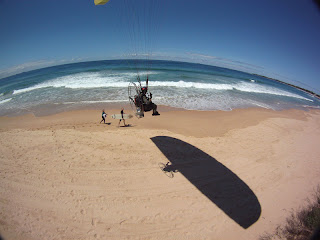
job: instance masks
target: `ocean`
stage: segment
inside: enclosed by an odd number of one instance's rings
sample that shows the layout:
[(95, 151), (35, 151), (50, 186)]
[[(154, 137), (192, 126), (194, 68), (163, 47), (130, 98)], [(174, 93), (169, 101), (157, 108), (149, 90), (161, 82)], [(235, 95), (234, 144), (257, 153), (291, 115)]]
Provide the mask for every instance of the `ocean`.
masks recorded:
[(162, 105), (190, 110), (216, 110), (229, 111), (233, 109), (256, 107), (275, 110), (320, 108), (320, 100), (313, 96), (301, 90), (261, 76), (219, 67), (200, 64), (182, 62), (150, 60), (107, 60), (76, 63), (50, 67), (26, 72), (6, 78), (0, 79), (0, 116), (10, 116), (28, 113), (40, 115), (41, 110), (49, 108), (57, 112), (87, 108), (113, 103), (129, 104), (128, 97), (128, 86), (131, 81), (137, 83), (138, 74), (143, 85), (148, 75), (149, 80), (149, 89), (153, 95), (153, 102), (158, 105)]

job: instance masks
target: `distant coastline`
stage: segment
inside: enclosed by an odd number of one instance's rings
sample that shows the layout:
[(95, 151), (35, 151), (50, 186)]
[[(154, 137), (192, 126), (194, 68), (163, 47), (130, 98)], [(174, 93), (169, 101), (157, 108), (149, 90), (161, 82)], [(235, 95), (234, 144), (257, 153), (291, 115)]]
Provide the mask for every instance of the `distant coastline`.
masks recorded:
[(290, 86), (300, 90), (309, 94), (319, 99), (320, 99), (320, 95), (313, 92), (304, 88), (291, 84), (285, 82), (272, 78), (266, 76), (253, 73), (251, 74), (253, 75), (269, 79), (270, 80), (274, 81)]

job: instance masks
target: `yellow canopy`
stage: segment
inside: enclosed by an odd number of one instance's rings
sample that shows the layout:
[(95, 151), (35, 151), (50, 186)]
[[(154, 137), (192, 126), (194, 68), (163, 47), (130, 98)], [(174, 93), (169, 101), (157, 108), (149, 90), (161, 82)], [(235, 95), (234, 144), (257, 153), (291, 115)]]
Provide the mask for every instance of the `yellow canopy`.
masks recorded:
[(109, 0), (94, 0), (95, 5), (102, 5), (106, 4)]

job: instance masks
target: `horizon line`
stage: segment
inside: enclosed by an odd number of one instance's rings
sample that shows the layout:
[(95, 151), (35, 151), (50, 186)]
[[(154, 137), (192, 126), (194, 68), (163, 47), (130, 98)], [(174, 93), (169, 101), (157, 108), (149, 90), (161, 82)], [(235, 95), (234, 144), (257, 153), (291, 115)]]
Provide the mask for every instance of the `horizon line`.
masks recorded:
[[(183, 58), (178, 56), (171, 59), (167, 59), (165, 55), (156, 57), (151, 59), (139, 58), (127, 58), (133, 56), (143, 56), (135, 54), (133, 55), (127, 54), (124, 56), (115, 56), (112, 58), (73, 58), (69, 60), (65, 59), (57, 60), (41, 60), (28, 62), (18, 65), (4, 69), (0, 69), (0, 80), (11, 77), (21, 74), (42, 69), (58, 66), (81, 63), (90, 62), (106, 61), (123, 60), (142, 60), (147, 61), (151, 60), (158, 61), (165, 61), (182, 62), (205, 65), (223, 68), (251, 74), (257, 75), (282, 82), (311, 92), (315, 92), (315, 89), (320, 95), (320, 90), (299, 81), (290, 79), (288, 77), (275, 73), (266, 70), (262, 67), (255, 65), (246, 63), (241, 61), (231, 60), (224, 58), (193, 53), (188, 52), (187, 54), (194, 56), (203, 56), (208, 61), (204, 61), (204, 59)], [(264, 71), (254, 71), (254, 69), (259, 69), (257, 68), (265, 70)], [(207, 58), (215, 60), (215, 62), (209, 62)], [(251, 66), (249, 67), (244, 67), (244, 65)], [(299, 84), (304, 85), (299, 87)]]

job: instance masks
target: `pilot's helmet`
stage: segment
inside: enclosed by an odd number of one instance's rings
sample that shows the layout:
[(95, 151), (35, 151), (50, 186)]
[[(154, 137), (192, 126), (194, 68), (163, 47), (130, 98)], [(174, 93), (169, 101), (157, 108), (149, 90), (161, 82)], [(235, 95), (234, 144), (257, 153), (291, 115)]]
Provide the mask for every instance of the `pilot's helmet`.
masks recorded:
[(142, 87), (142, 92), (145, 93), (147, 92), (147, 87)]

